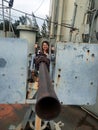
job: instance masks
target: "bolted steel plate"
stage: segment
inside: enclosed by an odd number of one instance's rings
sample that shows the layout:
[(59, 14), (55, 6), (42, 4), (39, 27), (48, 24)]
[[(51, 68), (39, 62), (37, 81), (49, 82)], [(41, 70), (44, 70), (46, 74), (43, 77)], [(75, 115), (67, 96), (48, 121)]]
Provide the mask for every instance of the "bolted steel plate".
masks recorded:
[(25, 103), (26, 95), (26, 89), (27, 71), (27, 42), (24, 40), (13, 38), (0, 38), (0, 103), (5, 104), (10, 103), (14, 104), (15, 103)]
[(96, 102), (97, 91), (98, 83), (98, 44), (94, 44), (80, 43), (82, 44), (76, 43), (57, 43), (56, 62), (55, 70), (54, 87), (58, 97), (63, 104), (68, 105), (66, 104), (73, 105), (88, 105), (95, 104)]

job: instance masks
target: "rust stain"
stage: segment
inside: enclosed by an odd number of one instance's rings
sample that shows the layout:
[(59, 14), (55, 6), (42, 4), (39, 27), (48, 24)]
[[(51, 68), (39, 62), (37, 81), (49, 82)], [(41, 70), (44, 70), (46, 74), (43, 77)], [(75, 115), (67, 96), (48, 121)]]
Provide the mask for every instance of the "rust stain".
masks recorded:
[(0, 119), (4, 118), (2, 117), (7, 117), (5, 118), (12, 116), (12, 115), (16, 116), (15, 111), (17, 108), (17, 111), (22, 109), (24, 107), (22, 105), (16, 104), (12, 105), (8, 104), (10, 105), (6, 104), (1, 104), (0, 107)]
[(58, 76), (58, 79), (60, 79), (61, 75), (60, 77), (60, 73)]
[(89, 61), (87, 57), (86, 61), (88, 62)]
[(87, 55), (91, 54), (90, 53), (90, 50), (87, 50)]
[(60, 72), (61, 70), (59, 67), (58, 71)]
[(56, 86), (58, 86), (60, 81), (61, 76), (60, 72), (61, 74), (61, 68), (59, 68), (58, 71), (57, 81)]
[(89, 61), (89, 58), (86, 58), (86, 62), (88, 65)]
[(89, 62), (90, 50), (88, 48), (86, 55), (86, 63), (90, 63)]
[(60, 76), (61, 77), (59, 73), (58, 75), (57, 82), (61, 81), (60, 80)]
[(25, 104), (24, 105), (20, 104), (12, 104), (14, 105), (10, 104), (0, 104), (0, 130), (7, 130), (11, 124), (16, 125), (18, 125), (20, 123), (24, 116), (29, 107), (29, 105)]
[(87, 55), (86, 61), (88, 64), (89, 60), (93, 62), (95, 58), (95, 54), (93, 52), (92, 55), (89, 49), (86, 51), (86, 57)]
[(91, 87), (94, 83), (92, 82), (90, 83)]
[(95, 58), (95, 54), (92, 54), (91, 57), (91, 58), (93, 62)]

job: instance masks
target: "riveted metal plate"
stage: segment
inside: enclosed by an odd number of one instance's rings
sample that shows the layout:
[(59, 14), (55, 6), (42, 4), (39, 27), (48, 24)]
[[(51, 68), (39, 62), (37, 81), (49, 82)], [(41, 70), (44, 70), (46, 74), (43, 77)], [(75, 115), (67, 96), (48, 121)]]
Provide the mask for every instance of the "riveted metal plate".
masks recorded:
[(14, 38), (0, 38), (0, 103), (6, 104), (7, 103), (25, 103), (26, 95), (26, 89), (27, 71), (27, 42), (24, 40), (22, 40)]
[(60, 100), (63, 104), (81, 105), (85, 104), (87, 105), (94, 104), (96, 101), (97, 90), (98, 84), (98, 44), (92, 44), (80, 43), (82, 44), (76, 43), (57, 43), (56, 63), (55, 70), (55, 76), (54, 87), (57, 94)]

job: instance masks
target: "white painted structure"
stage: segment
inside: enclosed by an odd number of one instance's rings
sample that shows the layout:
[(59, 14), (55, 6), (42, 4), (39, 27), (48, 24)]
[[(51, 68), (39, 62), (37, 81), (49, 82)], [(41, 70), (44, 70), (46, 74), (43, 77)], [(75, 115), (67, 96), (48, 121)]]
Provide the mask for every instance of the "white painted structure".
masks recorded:
[[(97, 32), (98, 20), (96, 17), (98, 6), (98, 0), (96, 0), (92, 1), (94, 3), (90, 3), (91, 1), (89, 0), (53, 0), (51, 1), (52, 5), (50, 15), (51, 20), (50, 31), (50, 38), (55, 39), (57, 41), (61, 41), (66, 42), (70, 41), (75, 42), (84, 42), (85, 40), (84, 38), (83, 40), (83, 35), (90, 35), (89, 38), (89, 42), (91, 42), (96, 43), (97, 41), (96, 37), (96, 33), (94, 32)], [(92, 19), (91, 17), (88, 12), (91, 12), (92, 16)]]
[(34, 53), (34, 45), (36, 41), (36, 32), (37, 32), (33, 27), (26, 25), (21, 25), (16, 28), (20, 31), (20, 38), (22, 39), (26, 39), (28, 42), (28, 55), (30, 53)]

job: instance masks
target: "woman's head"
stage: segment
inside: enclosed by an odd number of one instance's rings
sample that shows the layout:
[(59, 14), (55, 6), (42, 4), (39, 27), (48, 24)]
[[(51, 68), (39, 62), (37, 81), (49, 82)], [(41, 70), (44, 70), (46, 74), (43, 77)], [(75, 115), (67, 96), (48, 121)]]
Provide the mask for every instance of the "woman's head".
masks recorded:
[(49, 53), (49, 42), (47, 41), (43, 41), (42, 44), (41, 49), (42, 47), (42, 52), (43, 52)]

